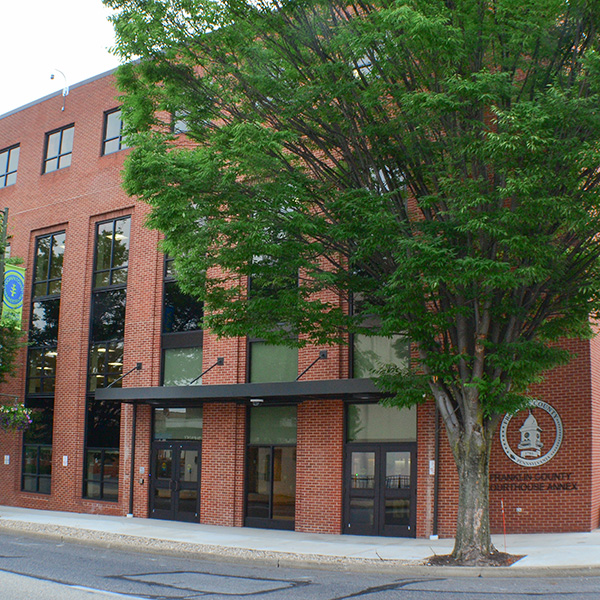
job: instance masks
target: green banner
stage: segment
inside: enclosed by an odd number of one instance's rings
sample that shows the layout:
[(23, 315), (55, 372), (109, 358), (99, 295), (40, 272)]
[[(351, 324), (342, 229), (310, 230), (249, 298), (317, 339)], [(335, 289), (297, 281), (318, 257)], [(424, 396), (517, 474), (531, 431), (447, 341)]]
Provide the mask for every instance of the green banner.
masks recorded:
[(9, 322), (14, 322), (16, 326), (21, 327), (25, 278), (25, 269), (20, 267), (6, 265), (4, 276), (4, 296), (2, 306), (1, 322), (5, 324)]

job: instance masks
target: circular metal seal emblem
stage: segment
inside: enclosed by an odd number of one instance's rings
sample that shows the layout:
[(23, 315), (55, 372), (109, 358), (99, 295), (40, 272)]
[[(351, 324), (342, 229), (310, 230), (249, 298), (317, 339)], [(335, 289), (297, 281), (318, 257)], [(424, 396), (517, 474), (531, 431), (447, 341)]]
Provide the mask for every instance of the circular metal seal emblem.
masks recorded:
[[(509, 442), (509, 426), (514, 417), (516, 419), (526, 411), (521, 411), (515, 415), (506, 414), (500, 426), (500, 439), (503, 450), (512, 461), (522, 466), (529, 467), (540, 466), (553, 458), (559, 449), (563, 438), (563, 426), (559, 415), (555, 409), (547, 403), (540, 400), (532, 400), (528, 413), (519, 428), (520, 441), (516, 449), (512, 448)], [(549, 431), (542, 429), (531, 409), (535, 408), (540, 409), (549, 415), (554, 424), (555, 432), (554, 441), (546, 453), (542, 455), (542, 449), (549, 447), (547, 442)]]
[(21, 272), (13, 269), (10, 269), (6, 271), (4, 282), (4, 303), (8, 309), (14, 310), (20, 308), (23, 302), (24, 284), (24, 277)]

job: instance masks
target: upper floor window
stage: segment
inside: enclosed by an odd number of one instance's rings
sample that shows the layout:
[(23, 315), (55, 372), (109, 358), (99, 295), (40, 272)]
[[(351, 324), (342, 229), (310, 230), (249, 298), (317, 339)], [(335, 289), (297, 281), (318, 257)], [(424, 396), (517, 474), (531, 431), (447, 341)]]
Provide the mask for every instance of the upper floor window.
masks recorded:
[(120, 109), (116, 109), (105, 113), (103, 143), (103, 149), (102, 154), (104, 155), (116, 152), (122, 149), (128, 148), (129, 146), (123, 137), (123, 123), (121, 117), (122, 113)]
[(355, 334), (353, 342), (353, 377), (358, 378), (367, 378), (376, 376), (380, 369), (390, 365), (402, 368), (407, 366), (410, 359), (410, 343), (407, 337), (402, 335), (384, 336)]
[(163, 334), (202, 330), (203, 308), (203, 303), (188, 295), (181, 291), (177, 282), (173, 267), (173, 259), (167, 258), (165, 262), (164, 299)]
[(70, 125), (56, 131), (46, 134), (46, 147), (43, 172), (47, 173), (70, 166), (72, 158), (74, 131), (74, 126)]
[(16, 184), (17, 172), (20, 150), (19, 145), (0, 151), (0, 188)]
[(298, 375), (298, 348), (275, 345), (273, 345), (261, 340), (251, 340), (249, 343), (249, 368), (248, 379), (250, 383), (277, 382), (294, 381)]
[(63, 265), (63, 261), (65, 246), (65, 233), (61, 232), (38, 238), (37, 244), (34, 273), (34, 284), (33, 295), (35, 298), (60, 294)]
[(125, 285), (127, 281), (127, 275), (130, 232), (130, 219), (128, 217), (99, 224), (97, 230), (94, 284), (94, 288), (100, 288), (117, 285)]

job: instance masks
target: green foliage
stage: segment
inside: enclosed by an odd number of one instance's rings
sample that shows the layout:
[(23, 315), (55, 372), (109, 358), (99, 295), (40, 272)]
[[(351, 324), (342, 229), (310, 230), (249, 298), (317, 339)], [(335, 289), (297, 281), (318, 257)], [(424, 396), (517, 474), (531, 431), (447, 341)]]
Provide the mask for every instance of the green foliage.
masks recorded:
[(32, 423), (32, 412), (22, 404), (16, 402), (11, 405), (0, 405), (0, 429), (4, 431), (22, 431), (27, 429)]
[[(377, 317), (379, 334), (408, 333), (419, 353), (410, 373), (384, 369), (378, 382), (405, 404), (419, 401), (429, 389), (446, 405), (447, 425), (467, 426), (473, 405), (480, 421), (494, 423), (498, 415), (527, 405), (527, 388), (549, 369), (569, 359), (555, 344), (566, 336), (591, 336), (589, 316), (596, 317), (600, 304), (599, 192), (600, 70), (597, 2), (550, 0), (422, 0), (320, 1), (104, 0), (119, 11), (114, 19), (121, 56), (142, 58), (120, 70), (126, 123), (135, 147), (126, 166), (125, 188), (154, 207), (148, 224), (166, 233), (165, 250), (175, 257), (181, 286), (206, 302), (208, 326), (222, 335), (251, 335), (282, 343), (340, 341), (350, 332), (365, 332), (364, 313)], [(185, 114), (190, 128), (184, 140), (170, 131), (171, 114)], [(337, 297), (361, 299), (361, 310), (349, 315)]]

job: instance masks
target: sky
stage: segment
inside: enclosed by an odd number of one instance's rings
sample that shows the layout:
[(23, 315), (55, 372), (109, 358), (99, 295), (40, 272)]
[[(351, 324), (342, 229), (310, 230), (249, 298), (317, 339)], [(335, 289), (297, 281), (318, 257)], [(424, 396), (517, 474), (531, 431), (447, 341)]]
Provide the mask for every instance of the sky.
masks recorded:
[(62, 72), (70, 86), (116, 67), (120, 61), (107, 50), (115, 43), (112, 25), (107, 19), (111, 12), (98, 0), (0, 0), (2, 4), (0, 23), (0, 54), (3, 58), (0, 73), (0, 115), (13, 110), (47, 95), (62, 90), (65, 80), (58, 71)]

